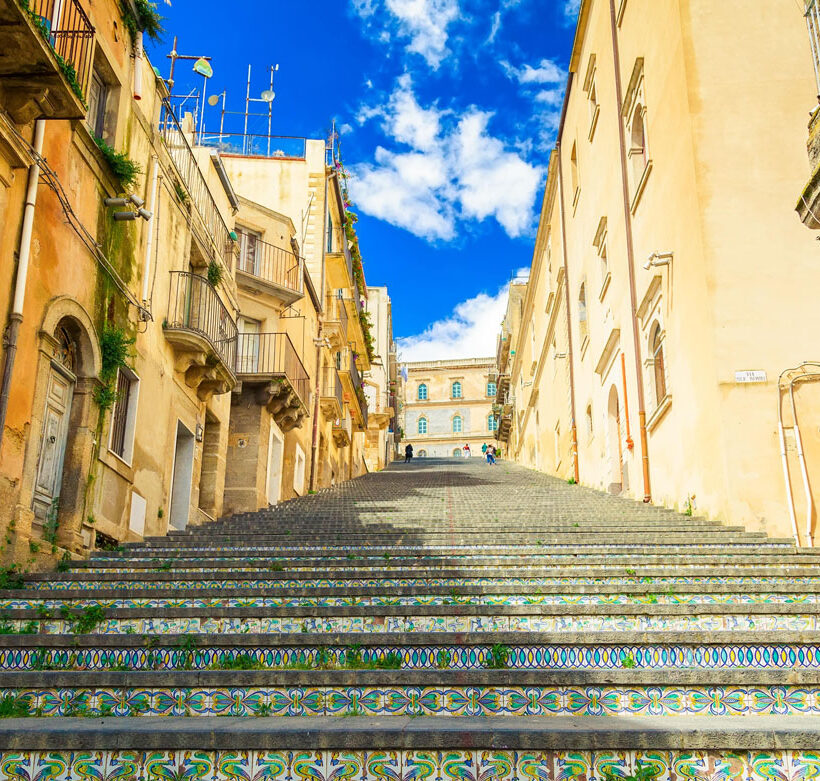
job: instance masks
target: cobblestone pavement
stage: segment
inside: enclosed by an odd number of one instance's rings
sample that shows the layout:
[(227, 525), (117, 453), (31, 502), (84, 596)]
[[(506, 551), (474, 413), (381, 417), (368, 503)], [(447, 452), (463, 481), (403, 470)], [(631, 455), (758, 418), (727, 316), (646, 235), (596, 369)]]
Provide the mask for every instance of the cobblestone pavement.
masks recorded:
[(258, 513), (243, 514), (74, 563), (66, 571), (28, 576), (23, 588), (0, 591), (0, 716), (0, 761), (0, 779), (363, 779), (627, 779), (794, 779), (820, 776), (820, 579), (816, 554), (780, 540), (596, 492), (502, 462), (493, 468), (477, 458), (392, 464), (389, 469)]

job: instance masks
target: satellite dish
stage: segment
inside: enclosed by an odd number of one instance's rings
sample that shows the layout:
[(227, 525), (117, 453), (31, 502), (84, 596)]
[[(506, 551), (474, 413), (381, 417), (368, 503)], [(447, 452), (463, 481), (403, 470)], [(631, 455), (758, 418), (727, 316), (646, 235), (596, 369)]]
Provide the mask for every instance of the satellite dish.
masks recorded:
[(261, 100), (268, 103), (272, 103), (275, 98), (275, 92), (272, 90), (266, 90), (261, 93)]
[(196, 60), (193, 66), (193, 71), (205, 77), (205, 78), (209, 78), (213, 76), (213, 70), (209, 62), (203, 58), (201, 58)]
[(217, 94), (216, 95), (212, 95), (208, 97), (207, 101), (209, 105), (213, 107), (217, 105), (221, 96)]

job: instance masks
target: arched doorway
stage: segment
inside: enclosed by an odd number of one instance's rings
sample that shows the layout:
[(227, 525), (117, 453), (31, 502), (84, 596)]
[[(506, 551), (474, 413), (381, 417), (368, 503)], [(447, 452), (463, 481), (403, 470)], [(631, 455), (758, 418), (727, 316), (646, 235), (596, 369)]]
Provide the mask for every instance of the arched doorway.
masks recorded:
[(623, 489), (623, 475), (622, 466), (623, 458), (621, 437), (620, 410), (620, 405), (616, 387), (613, 385), (610, 390), (608, 403), (607, 438), (610, 472), (610, 479), (608, 491), (613, 494), (620, 494)]
[(43, 417), (32, 503), (35, 518), (46, 527), (56, 526), (70, 425), (71, 411), (79, 368), (80, 354), (75, 325), (65, 317), (58, 325), (54, 334), (56, 344), (47, 374)]

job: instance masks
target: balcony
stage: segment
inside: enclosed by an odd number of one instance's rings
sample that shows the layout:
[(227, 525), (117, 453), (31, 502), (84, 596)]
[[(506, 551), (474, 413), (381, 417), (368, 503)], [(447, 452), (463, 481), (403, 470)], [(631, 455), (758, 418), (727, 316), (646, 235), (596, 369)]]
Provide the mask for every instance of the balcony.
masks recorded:
[[(347, 348), (339, 354), (338, 370), (343, 381), (344, 397), (346, 401), (350, 402), (352, 411), (356, 413), (355, 418), (360, 431), (367, 429), (368, 407), (363, 388), (363, 382), (356, 361), (356, 354), (351, 348)], [(355, 397), (356, 403), (352, 404)]]
[(375, 392), (372, 403), (368, 402), (368, 422), (374, 424), (379, 429), (388, 427), (395, 411), (391, 402), (391, 398), (389, 392)]
[(78, 0), (28, 0), (28, 10), (22, 7), (20, 0), (0, 0), (0, 103), (17, 124), (25, 124), (37, 118), (54, 119), (82, 119), (86, 113), (85, 99), (91, 74), (94, 48), (94, 28)]
[(344, 411), (344, 400), (342, 383), (339, 374), (335, 368), (331, 367), (326, 367), (323, 371), (322, 376), (320, 406), (324, 415), (328, 419), (337, 419), (341, 418)]
[(291, 251), (273, 245), (254, 237), (247, 237), (240, 245), (240, 257), (237, 265), (236, 278), (238, 286), (253, 292), (271, 294), (288, 305), (302, 298), (304, 294), (303, 272), (303, 259)]
[(331, 288), (338, 289), (355, 289), (352, 260), (344, 233), (334, 236), (333, 249), (326, 253), (328, 283)]
[(350, 417), (336, 419), (333, 424), (332, 433), (335, 445), (340, 448), (349, 445), (352, 440), (352, 427)]
[(207, 266), (211, 260), (217, 261), (230, 271), (236, 245), (217, 205), (184, 131), (167, 101), (162, 107), (159, 126), (159, 133), (190, 201), (192, 214), (191, 227), (198, 254), (192, 252), (192, 262), (196, 265)]
[(230, 313), (221, 300), (215, 289), (205, 277), (189, 272), (170, 272), (170, 290), (168, 315), (163, 325), (166, 338), (173, 346), (176, 354), (176, 370), (184, 375), (186, 385), (195, 389), (200, 400), (207, 401), (211, 396), (228, 392), (237, 385), (234, 371), (237, 343), (237, 327)]
[(344, 300), (337, 295), (327, 297), (326, 316), (324, 327), (324, 331), (334, 349), (339, 349), (345, 346), (348, 341), (348, 315)]
[(266, 407), (281, 430), (285, 432), (301, 427), (304, 418), (309, 415), (310, 395), (310, 379), (287, 333), (245, 333), (238, 336), (237, 347), (236, 373), (242, 384), (242, 390), (251, 392), (257, 403)]
[(507, 396), (502, 403), (494, 404), (492, 408), (497, 417), (498, 421), (496, 433), (497, 440), (504, 442), (508, 442), (514, 415), (514, 407), (515, 401), (513, 397)]

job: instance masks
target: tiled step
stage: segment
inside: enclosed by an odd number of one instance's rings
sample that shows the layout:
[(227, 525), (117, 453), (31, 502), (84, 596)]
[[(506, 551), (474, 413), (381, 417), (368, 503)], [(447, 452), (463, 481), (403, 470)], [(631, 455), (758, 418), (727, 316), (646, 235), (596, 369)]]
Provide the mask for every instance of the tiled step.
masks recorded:
[(360, 662), (404, 668), (482, 669), (498, 665), (513, 669), (560, 669), (591, 670), (685, 668), (690, 669), (820, 669), (820, 632), (631, 632), (622, 631), (593, 633), (539, 633), (511, 632), (459, 633), (414, 633), (235, 634), (209, 635), (205, 643), (198, 643), (196, 635), (0, 635), (0, 669), (108, 669), (124, 666), (132, 670), (206, 668), (243, 656), (267, 668), (294, 667), (350, 666)]
[(372, 715), (386, 717), (429, 716), (536, 716), (540, 717), (633, 716), (653, 718), (688, 715), (716, 719), (741, 715), (756, 717), (770, 715), (820, 715), (820, 672), (751, 671), (649, 671), (625, 670), (590, 676), (582, 683), (565, 671), (364, 671), (230, 671), (122, 672), (0, 672), (0, 696), (24, 700), (30, 715), (55, 716), (85, 715), (190, 717), (271, 715), (280, 717)]
[[(184, 608), (180, 607), (108, 609), (93, 617), (92, 626), (84, 631), (94, 634), (206, 634), (361, 632), (376, 633), (415, 632), (539, 632), (686, 631), (820, 631), (820, 605), (664, 605), (650, 604), (640, 606), (603, 605), (548, 606), (466, 605), (402, 607), (350, 606), (311, 608), (307, 614), (303, 608)], [(69, 634), (75, 631), (88, 611), (62, 609), (44, 618), (44, 609), (2, 611), (2, 628), (6, 633)]]

